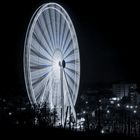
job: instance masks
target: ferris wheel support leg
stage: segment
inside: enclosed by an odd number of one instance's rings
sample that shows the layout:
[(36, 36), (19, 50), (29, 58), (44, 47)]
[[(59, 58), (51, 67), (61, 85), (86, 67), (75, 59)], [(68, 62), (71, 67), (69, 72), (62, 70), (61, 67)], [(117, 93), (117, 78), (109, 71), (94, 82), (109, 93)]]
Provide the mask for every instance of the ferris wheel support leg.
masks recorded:
[(67, 121), (68, 111), (68, 107), (67, 105), (66, 113), (65, 118), (64, 127), (65, 129)]
[(61, 117), (62, 121), (61, 119), (63, 127), (64, 125), (64, 109), (65, 111), (64, 106), (64, 98), (63, 85), (63, 71), (61, 66), (60, 69), (60, 81), (61, 81), (60, 85), (61, 95), (61, 100), (62, 110), (61, 114), (62, 112), (61, 116), (62, 114), (62, 119)]
[[(67, 85), (67, 94), (66, 94), (70, 104), (72, 113), (73, 113), (74, 120), (76, 121), (76, 114), (73, 102), (72, 103), (72, 99), (69, 91), (68, 85), (66, 84)], [(65, 78), (67, 84), (67, 80), (65, 75)], [(64, 72), (64, 74), (65, 74), (65, 73)]]
[(74, 120), (76, 120), (76, 114), (74, 106), (72, 102), (71, 96), (70, 95), (68, 91), (67, 97), (68, 95), (68, 99), (70, 103), (71, 110), (73, 114)]

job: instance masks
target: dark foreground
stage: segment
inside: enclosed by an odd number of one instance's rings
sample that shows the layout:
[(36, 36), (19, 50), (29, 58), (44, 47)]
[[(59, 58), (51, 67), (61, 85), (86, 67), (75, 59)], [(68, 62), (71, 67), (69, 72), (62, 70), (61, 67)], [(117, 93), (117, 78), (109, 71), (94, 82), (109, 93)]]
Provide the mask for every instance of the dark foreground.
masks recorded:
[(5, 129), (7, 128), (3, 129), (2, 129), (1, 133), (2, 138), (7, 139), (5, 138), (12, 139), (30, 139), (37, 139), (41, 140), (41, 139), (45, 140), (50, 139), (66, 139), (64, 140), (71, 139), (83, 139), (88, 140), (95, 139), (93, 140), (99, 139), (112, 140), (116, 139), (118, 140), (123, 139), (128, 140), (132, 139), (133, 140), (137, 140), (140, 138), (131, 136), (126, 136), (123, 134), (117, 134), (113, 133), (109, 134), (100, 134), (96, 132), (92, 131), (80, 132), (76, 131), (66, 130), (58, 128), (39, 128), (17, 128), (11, 129), (12, 128)]

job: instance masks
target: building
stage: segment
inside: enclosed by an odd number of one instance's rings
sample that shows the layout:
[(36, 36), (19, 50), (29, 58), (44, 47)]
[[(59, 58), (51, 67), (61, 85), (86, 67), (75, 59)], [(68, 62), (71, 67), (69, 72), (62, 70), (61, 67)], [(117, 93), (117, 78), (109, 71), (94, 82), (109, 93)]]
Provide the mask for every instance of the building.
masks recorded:
[(134, 88), (133, 89), (134, 91), (137, 87), (137, 85), (133, 83), (126, 83), (120, 82), (122, 83), (113, 84), (112, 89), (114, 95), (117, 95), (115, 96), (121, 98), (125, 96), (131, 96), (129, 95), (130, 93), (130, 89)]

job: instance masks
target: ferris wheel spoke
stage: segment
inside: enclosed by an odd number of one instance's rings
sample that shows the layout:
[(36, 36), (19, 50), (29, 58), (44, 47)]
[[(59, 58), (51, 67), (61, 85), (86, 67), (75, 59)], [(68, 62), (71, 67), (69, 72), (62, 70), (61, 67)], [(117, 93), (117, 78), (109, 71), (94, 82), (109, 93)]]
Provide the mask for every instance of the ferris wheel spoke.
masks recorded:
[(60, 32), (59, 36), (60, 34), (60, 39), (59, 43), (61, 44), (59, 44), (61, 51), (62, 49), (62, 45), (61, 47), (62, 41), (63, 37), (62, 39), (64, 27), (66, 20), (65, 22), (64, 17), (63, 19), (61, 15), (61, 20), (60, 28)]
[(76, 82), (79, 77), (79, 75), (74, 71), (70, 71), (69, 69), (65, 69), (66, 73), (70, 75), (71, 76), (74, 81), (75, 79), (75, 84)]
[[(44, 30), (46, 29), (42, 27), (42, 24), (40, 23), (41, 21), (39, 19), (37, 20), (37, 24), (39, 28), (42, 35), (42, 39), (44, 39), (43, 42), (46, 44), (45, 46), (48, 46), (48, 49), (49, 49), (50, 53), (53, 53), (53, 51), (51, 47), (50, 40), (47, 39), (47, 37), (46, 38), (45, 31)], [(43, 29), (42, 28), (43, 28)]]
[(50, 45), (52, 50), (54, 51), (53, 40), (52, 40), (50, 31), (45, 18), (45, 13), (44, 15), (45, 12), (45, 10), (42, 14), (43, 20), (45, 24), (46, 29), (47, 33), (46, 31), (47, 35), (47, 36), (51, 45)]
[(38, 83), (39, 83), (49, 74), (47, 73), (45, 74), (37, 79), (37, 80), (32, 83), (33, 87), (36, 87)]
[(73, 54), (72, 53), (69, 57), (65, 57), (65, 61), (68, 62), (72, 60), (74, 60), (79, 59), (79, 57), (78, 59), (76, 55), (79, 55), (76, 53)]
[(62, 51), (63, 49), (63, 43), (65, 35), (66, 29), (66, 22), (64, 22), (64, 25), (62, 29), (62, 38), (60, 44)]
[(30, 66), (31, 70), (31, 72), (36, 70), (43, 69), (47, 67), (50, 67), (52, 65), (33, 65), (35, 66)]
[(44, 59), (42, 58), (31, 54), (30, 57), (30, 64), (31, 66), (34, 65), (32, 66), (37, 65), (39, 64), (40, 65), (47, 65), (45, 64), (50, 65), (52, 65), (52, 62), (50, 60)]
[[(38, 52), (32, 48), (31, 49), (31, 53), (30, 51), (31, 56), (32, 57), (30, 57), (33, 62), (35, 60), (39, 58), (40, 59), (42, 59), (42, 61), (45, 60), (51, 62), (52, 62), (51, 59), (52, 58), (48, 58), (44, 55), (39, 52)], [(34, 57), (34, 60), (33, 59)]]
[[(33, 41), (31, 45), (30, 52), (32, 56), (41, 58), (50, 62), (52, 62), (52, 56), (51, 56), (45, 51), (44, 50), (39, 44), (34, 41)], [(39, 55), (39, 56), (38, 57), (38, 55)]]
[(69, 63), (70, 64), (74, 64), (75, 66), (78, 62), (79, 64), (79, 60), (69, 60), (71, 61), (66, 61), (67, 65)]
[[(46, 21), (46, 27), (48, 27), (48, 30), (50, 34), (50, 37), (52, 41), (53, 46), (52, 44), (53, 50), (55, 50), (54, 38), (52, 30), (52, 23), (50, 17), (50, 10), (48, 10), (50, 9), (46, 10), (44, 16), (46, 17), (44, 18), (48, 20), (44, 20)], [(47, 13), (47, 11), (48, 11), (48, 12)]]
[[(73, 65), (77, 65), (75, 66), (79, 65), (80, 67), (80, 61), (78, 57), (80, 55), (78, 53), (74, 54), (76, 53), (73, 54), (70, 56), (66, 58), (65, 59), (66, 63), (73, 66)], [(76, 57), (76, 55), (77, 55), (77, 56)]]
[(57, 28), (56, 36), (58, 48), (59, 46), (60, 48), (59, 43), (59, 38), (60, 34), (59, 36), (60, 28), (60, 13), (58, 12), (56, 12), (56, 30)]
[(54, 22), (55, 20), (54, 25), (55, 38), (55, 47), (58, 48), (59, 48), (59, 46), (57, 42), (57, 19), (56, 15), (57, 17), (57, 12), (55, 8), (54, 13)]
[[(37, 99), (38, 98), (39, 100), (39, 96), (40, 98), (42, 93), (43, 95), (43, 90), (42, 89), (46, 90), (44, 89), (45, 87), (44, 83), (45, 79), (39, 83), (34, 87), (33, 87), (35, 99)], [(38, 102), (40, 100), (36, 101)]]
[(34, 31), (33, 36), (34, 42), (35, 40), (37, 44), (38, 42), (38, 44), (43, 50), (47, 52), (50, 57), (52, 57), (51, 53), (47, 50), (43, 43), (39, 40), (36, 33)]
[(64, 59), (69, 53), (70, 52), (75, 49), (73, 47), (72, 45), (71, 47), (69, 47), (66, 53), (62, 55), (64, 55)]
[[(52, 53), (48, 47), (48, 45), (44, 43), (47, 42), (43, 40), (43, 36), (41, 40), (39, 38), (35, 30), (33, 33), (33, 40), (31, 45), (33, 46), (38, 46), (38, 50), (42, 52), (42, 54), (44, 50), (48, 55), (52, 57)], [(46, 47), (47, 45), (47, 49)], [(34, 47), (34, 48), (35, 48), (36, 47)], [(41, 48), (41, 49), (40, 50), (40, 48)]]
[(58, 30), (59, 28), (58, 37), (58, 42), (59, 48), (61, 48), (60, 44), (61, 36), (61, 26), (62, 20), (62, 16), (60, 16), (60, 22), (58, 23), (59, 27)]
[(68, 58), (73, 55), (73, 57), (75, 53), (76, 55), (77, 48), (73, 49), (71, 46), (71, 49), (68, 50), (66, 54), (65, 52), (64, 59)]
[(48, 100), (49, 95), (50, 91), (49, 93), (50, 89), (50, 86), (49, 85), (50, 79), (48, 77), (44, 83), (45, 87), (40, 99), (42, 101), (40, 101), (42, 104), (43, 100), (46, 101)]
[[(70, 83), (71, 83), (70, 86), (71, 84), (71, 88), (77, 86), (77, 84), (75, 80), (75, 75), (74, 77), (69, 73), (67, 72), (69, 71), (65, 71), (66, 74), (68, 78)], [(72, 91), (72, 93), (73, 93), (73, 92)]]
[(42, 103), (40, 102), (41, 100), (41, 98), (43, 94), (45, 89), (45, 85), (43, 85), (39, 90), (37, 96), (36, 94), (35, 98), (38, 103)]
[(48, 100), (49, 94), (51, 94), (50, 89), (51, 91), (51, 86), (49, 86), (53, 84), (49, 83), (52, 81), (50, 80), (52, 77), (52, 75), (53, 71), (50, 71), (47, 76), (44, 80), (45, 80), (44, 83), (45, 87), (44, 91), (41, 96), (41, 102), (43, 102), (43, 100), (46, 101)]
[(69, 36), (69, 38), (66, 43), (64, 47), (63, 54), (67, 53), (66, 52), (69, 48), (70, 47), (74, 46), (73, 45), (73, 42), (71, 38)]
[(66, 25), (65, 33), (62, 44), (62, 50), (63, 50), (67, 41), (69, 36), (70, 36), (70, 31)]
[(53, 45), (55, 50), (56, 45), (55, 47), (55, 35), (53, 34), (55, 34), (53, 30), (53, 22), (54, 22), (52, 18), (52, 13), (51, 12), (52, 8), (48, 10), (49, 17), (50, 21), (50, 27), (53, 40)]
[(72, 73), (78, 75), (76, 76), (80, 76), (80, 73), (76, 70), (74, 69), (76, 68), (68, 67), (68, 64), (66, 67), (67, 71), (68, 70), (72, 72)]
[[(33, 81), (35, 81), (39, 79), (41, 77), (46, 74), (50, 74), (52, 72), (52, 68), (48, 67), (45, 67), (47, 68), (36, 70), (33, 71), (31, 68), (31, 76)], [(48, 75), (45, 76), (48, 77)]]
[(52, 23), (52, 30), (54, 38), (54, 42), (56, 48), (57, 47), (56, 40), (56, 14), (55, 16), (56, 10), (54, 9), (50, 9), (50, 15), (52, 16), (50, 16)]
[(49, 85), (49, 81), (51, 80), (47, 79), (47, 82), (46, 82), (44, 91), (41, 98), (41, 102), (47, 101), (49, 96), (49, 91), (50, 89), (48, 85)]
[(70, 93), (72, 99), (73, 93), (73, 86), (69, 79), (69, 78), (66, 72), (63, 70), (64, 71), (64, 75), (66, 80), (67, 88), (68, 86), (68, 90)]
[[(35, 93), (35, 97), (37, 95), (39, 91), (42, 87), (43, 86), (44, 86), (45, 77), (44, 79), (34, 86), (33, 87)], [(32, 82), (34, 82), (33, 79)]]

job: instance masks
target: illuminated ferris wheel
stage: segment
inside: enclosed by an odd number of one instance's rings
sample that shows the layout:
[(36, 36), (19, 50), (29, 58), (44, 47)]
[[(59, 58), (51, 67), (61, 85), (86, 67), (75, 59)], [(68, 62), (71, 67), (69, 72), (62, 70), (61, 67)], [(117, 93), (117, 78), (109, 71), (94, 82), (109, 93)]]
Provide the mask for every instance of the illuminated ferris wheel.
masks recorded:
[(66, 11), (59, 5), (55, 3), (49, 3), (41, 6), (37, 9), (31, 19), (27, 30), (24, 47), (24, 74), (26, 87), (29, 99), (32, 104), (41, 104), (47, 102), (51, 108), (55, 107), (59, 109), (60, 108), (62, 109), (63, 119), (64, 119), (66, 112), (66, 107), (70, 107), (73, 114), (74, 118), (76, 118), (75, 110), (74, 108), (78, 94), (80, 77), (80, 63), (79, 48), (75, 31), (74, 27), (70, 18)]

